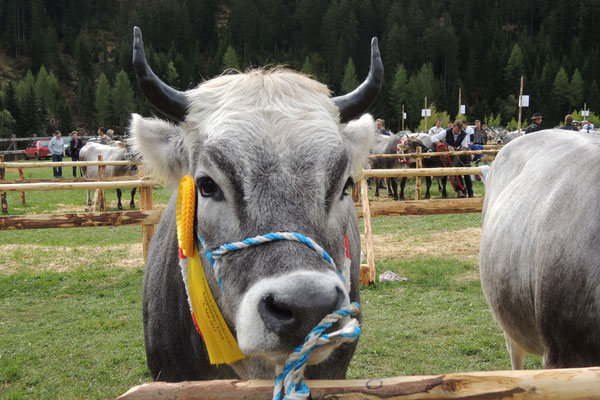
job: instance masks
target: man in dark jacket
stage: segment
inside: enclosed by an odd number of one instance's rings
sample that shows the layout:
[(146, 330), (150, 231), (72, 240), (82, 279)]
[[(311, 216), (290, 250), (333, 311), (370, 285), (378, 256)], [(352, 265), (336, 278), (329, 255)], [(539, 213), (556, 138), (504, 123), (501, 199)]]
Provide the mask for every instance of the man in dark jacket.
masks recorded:
[(525, 134), (531, 133), (542, 130), (543, 129), (541, 125), (542, 123), (542, 118), (543, 120), (542, 114), (538, 113), (534, 113), (531, 119), (534, 121), (532, 124), (527, 127), (524, 133)]
[(579, 130), (575, 127), (573, 123), (573, 119), (572, 115), (568, 114), (567, 116), (566, 114), (564, 121), (564, 125), (559, 128), (560, 129), (565, 130), (569, 130), (578, 132)]
[[(469, 150), (468, 146), (470, 139), (468, 134), (463, 129), (463, 124), (461, 120), (456, 120), (451, 128), (449, 128), (431, 137), (434, 143), (439, 142), (443, 140), (449, 146), (456, 150)], [(468, 197), (474, 197), (472, 182), (470, 175), (463, 175), (465, 185)], [(465, 193), (458, 189), (458, 197), (465, 197)], [(459, 175), (459, 179), (462, 187), (462, 180)], [(468, 165), (466, 166), (471, 166), (469, 161)]]
[[(70, 141), (70, 152), (72, 161), (79, 161), (79, 153), (83, 145), (83, 141), (78, 138), (78, 132), (73, 130), (72, 134), (72, 138)], [(76, 178), (77, 176), (77, 167), (73, 166), (73, 177)], [(80, 176), (83, 177), (82, 171), (80, 167)]]

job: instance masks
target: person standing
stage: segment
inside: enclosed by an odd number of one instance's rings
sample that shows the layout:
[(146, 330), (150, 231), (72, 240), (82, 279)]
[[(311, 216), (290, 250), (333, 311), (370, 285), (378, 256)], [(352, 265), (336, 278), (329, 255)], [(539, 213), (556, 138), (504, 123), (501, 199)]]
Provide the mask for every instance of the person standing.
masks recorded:
[(573, 123), (573, 119), (572, 115), (568, 114), (567, 114), (564, 119), (564, 125), (558, 129), (567, 130), (579, 132), (579, 128), (578, 130)]
[(97, 132), (98, 136), (97, 143), (105, 145), (107, 145), (109, 141), (109, 139), (104, 128), (103, 127), (99, 127)]
[[(452, 127), (431, 137), (434, 143), (444, 140), (447, 145), (452, 147), (455, 150), (469, 150), (469, 136), (463, 129), (463, 124), (461, 120), (455, 120)], [(472, 182), (470, 175), (464, 175), (463, 177), (468, 197), (474, 197)], [(465, 197), (465, 193), (461, 190), (458, 190), (458, 197)], [(459, 176), (460, 181), (462, 187), (462, 178)]]
[[(64, 142), (62, 138), (62, 134), (60, 130), (57, 130), (54, 136), (51, 140), (48, 146), (52, 157), (52, 162), (62, 162), (64, 153)], [(53, 172), (54, 178), (62, 178), (62, 167), (53, 167)]]
[(523, 134), (527, 134), (542, 130), (542, 118), (543, 120), (542, 114), (538, 113), (534, 113), (532, 117), (533, 123), (528, 126)]
[[(480, 120), (475, 120), (475, 127), (473, 133), (470, 137), (470, 141), (469, 148), (472, 150), (484, 150), (484, 146), (486, 145), (487, 141), (487, 132), (483, 129), (482, 129)], [(475, 164), (477, 167), (482, 157), (481, 153), (474, 156)]]
[(382, 119), (377, 119), (376, 122), (376, 134), (390, 136), (390, 134), (384, 127), (384, 120)]
[(432, 136), (441, 132), (444, 131), (444, 128), (442, 128), (442, 122), (439, 118), (438, 120), (437, 118), (436, 125), (431, 128), (428, 133), (431, 137)]
[[(78, 138), (78, 132), (73, 130), (72, 134), (72, 138), (69, 144), (72, 161), (79, 161), (79, 153), (83, 145), (82, 140)], [(77, 176), (77, 167), (73, 165), (73, 177), (76, 178)], [(80, 176), (83, 177), (82, 171), (79, 166)]]
[(588, 134), (589, 132), (594, 130), (594, 125), (592, 124), (591, 123), (589, 119), (587, 119), (584, 124), (583, 123), (582, 129), (587, 131)]

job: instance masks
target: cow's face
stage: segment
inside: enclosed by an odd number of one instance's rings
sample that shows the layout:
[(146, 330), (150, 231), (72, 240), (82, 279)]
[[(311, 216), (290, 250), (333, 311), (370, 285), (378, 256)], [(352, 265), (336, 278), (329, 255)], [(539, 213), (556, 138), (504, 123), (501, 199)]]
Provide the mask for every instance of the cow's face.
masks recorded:
[[(133, 115), (131, 130), (143, 158), (166, 183), (175, 186), (183, 174), (193, 175), (197, 190), (197, 231), (203, 238), (206, 248), (212, 250), (223, 244), (271, 232), (297, 232), (313, 239), (331, 255), (337, 267), (338, 272), (315, 251), (300, 243), (283, 241), (266, 244), (230, 253), (220, 260), (219, 273), (222, 283), (221, 288), (209, 263), (204, 259), (205, 270), (212, 291), (226, 320), (235, 333), (242, 351), (247, 355), (261, 355), (280, 365), (293, 347), (300, 345), (306, 335), (324, 316), (349, 302), (347, 287), (340, 276), (350, 279), (344, 268), (346, 235), (355, 208), (349, 193), (356, 172), (368, 156), (375, 127), (373, 120), (368, 114), (348, 124), (338, 124), (339, 114), (325, 87), (308, 78), (289, 71), (256, 71), (246, 74), (224, 76), (208, 82), (188, 93), (191, 105), (187, 119), (179, 125)], [(315, 352), (314, 363), (323, 359), (332, 349)]]

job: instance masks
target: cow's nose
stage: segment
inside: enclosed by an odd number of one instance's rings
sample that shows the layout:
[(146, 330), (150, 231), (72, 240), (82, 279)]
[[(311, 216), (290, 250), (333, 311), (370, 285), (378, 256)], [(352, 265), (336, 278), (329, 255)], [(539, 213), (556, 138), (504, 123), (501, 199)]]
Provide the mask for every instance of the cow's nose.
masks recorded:
[(328, 314), (346, 305), (347, 297), (340, 287), (334, 286), (328, 291), (321, 291), (317, 293), (310, 286), (290, 293), (279, 293), (275, 291), (265, 294), (258, 304), (258, 311), (266, 327), (279, 335), (292, 335), (295, 339), (302, 338)]

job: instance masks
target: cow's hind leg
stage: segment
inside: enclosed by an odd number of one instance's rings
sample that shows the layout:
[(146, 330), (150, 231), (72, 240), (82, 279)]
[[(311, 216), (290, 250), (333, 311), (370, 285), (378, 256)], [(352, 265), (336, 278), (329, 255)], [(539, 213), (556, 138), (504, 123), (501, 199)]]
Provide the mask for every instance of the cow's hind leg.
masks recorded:
[(426, 178), (426, 193), (424, 197), (426, 199), (430, 199), (430, 190), (432, 183), (432, 178), (428, 176)]
[(392, 188), (393, 192), (393, 198), (394, 200), (398, 200), (399, 199), (398, 194), (398, 185), (395, 178), (390, 178)]
[(87, 190), (86, 193), (87, 197), (86, 200), (86, 204), (89, 206), (93, 205), (92, 204), (91, 198), (90, 195), (90, 190)]
[(118, 201), (117, 206), (118, 210), (122, 210), (122, 206), (121, 199), (122, 194), (121, 190), (117, 188), (116, 190), (117, 198)]
[(135, 203), (134, 199), (136, 191), (137, 188), (134, 187), (131, 191), (131, 195), (130, 208), (133, 209), (135, 208)]
[(399, 197), (400, 200), (405, 200), (404, 189), (405, 191), (405, 186), (407, 178), (405, 177), (403, 177), (401, 181), (400, 187), (401, 189)]
[(441, 192), (442, 194), (442, 198), (446, 199), (447, 198), (448, 198), (446, 187), (448, 178), (449, 177), (445, 176), (441, 178), (442, 184), (442, 188)]
[(505, 338), (506, 346), (510, 356), (511, 360), (511, 365), (513, 370), (523, 370), (523, 358), (526, 352), (518, 345), (516, 341), (509, 337), (507, 333), (504, 333)]

